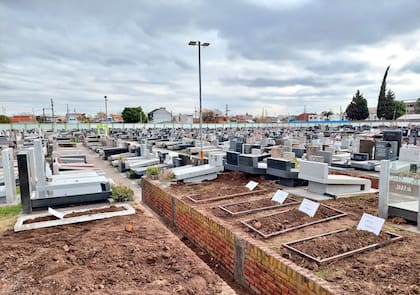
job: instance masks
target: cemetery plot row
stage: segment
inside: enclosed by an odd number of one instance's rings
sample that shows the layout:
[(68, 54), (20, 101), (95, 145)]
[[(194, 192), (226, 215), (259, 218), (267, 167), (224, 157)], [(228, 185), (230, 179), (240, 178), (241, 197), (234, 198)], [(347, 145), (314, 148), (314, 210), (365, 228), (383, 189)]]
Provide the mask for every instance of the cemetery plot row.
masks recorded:
[(233, 203), (220, 205), (219, 208), (233, 216), (261, 211), (299, 204), (299, 201), (295, 199), (290, 197), (285, 199), (284, 203), (282, 204), (278, 202), (272, 200), (271, 196), (270, 198), (266, 198), (250, 201)]
[(379, 236), (367, 231), (362, 231), (352, 228), (350, 229), (343, 229), (322, 234), (290, 242), (283, 244), (284, 247), (306, 258), (319, 264), (323, 264), (368, 250), (378, 248), (402, 239), (403, 237), (394, 233), (386, 232), (381, 232)]
[(321, 204), (314, 217), (309, 217), (306, 213), (299, 211), (298, 207), (265, 216), (244, 221), (240, 222), (253, 231), (265, 238), (267, 238), (301, 228), (318, 223), (342, 217), (348, 214), (341, 211), (325, 205)]

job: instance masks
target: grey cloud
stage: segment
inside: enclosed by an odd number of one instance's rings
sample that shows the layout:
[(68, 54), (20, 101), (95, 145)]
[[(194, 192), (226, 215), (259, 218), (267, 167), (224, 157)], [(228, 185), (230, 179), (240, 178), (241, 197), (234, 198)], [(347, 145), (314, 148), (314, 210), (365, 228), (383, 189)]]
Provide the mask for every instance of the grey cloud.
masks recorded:
[(279, 87), (279, 88), (283, 87), (300, 85), (305, 86), (322, 87), (328, 84), (326, 81), (322, 81), (318, 78), (314, 77), (308, 77), (306, 78), (302, 78), (280, 79), (261, 78), (249, 79), (228, 79), (224, 80), (223, 84), (230, 85), (234, 84), (243, 85), (249, 87)]

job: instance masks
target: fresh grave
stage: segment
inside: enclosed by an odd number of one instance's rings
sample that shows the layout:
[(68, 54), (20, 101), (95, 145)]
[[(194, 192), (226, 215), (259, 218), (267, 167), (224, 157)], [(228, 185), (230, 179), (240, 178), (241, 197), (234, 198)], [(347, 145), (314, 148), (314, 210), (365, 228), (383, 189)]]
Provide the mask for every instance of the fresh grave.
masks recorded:
[[(314, 224), (342, 217), (346, 215), (346, 213), (328, 206), (310, 201), (305, 199), (297, 209), (297, 207), (280, 212), (248, 220), (241, 221), (241, 223), (253, 231), (265, 238), (267, 238)], [(317, 205), (313, 207), (313, 203)], [(320, 208), (313, 208), (318, 206)], [(310, 216), (314, 213), (313, 217)]]
[[(302, 239), (282, 244), (283, 246), (305, 258), (320, 264), (324, 264), (353, 255), (368, 250), (374, 249), (402, 239), (401, 235), (381, 230), (385, 220), (369, 214), (364, 213), (357, 227), (353, 228), (342, 229)], [(289, 259), (291, 255), (286, 255)]]
[(267, 197), (255, 200), (240, 202), (224, 204), (220, 205), (219, 208), (224, 211), (233, 216), (244, 214), (252, 213), (260, 211), (273, 209), (297, 204), (300, 202), (296, 199), (291, 197), (287, 197), (287, 193), (286, 192), (286, 196), (279, 194), (285, 192), (278, 190), (276, 194), (272, 197), (267, 198)]

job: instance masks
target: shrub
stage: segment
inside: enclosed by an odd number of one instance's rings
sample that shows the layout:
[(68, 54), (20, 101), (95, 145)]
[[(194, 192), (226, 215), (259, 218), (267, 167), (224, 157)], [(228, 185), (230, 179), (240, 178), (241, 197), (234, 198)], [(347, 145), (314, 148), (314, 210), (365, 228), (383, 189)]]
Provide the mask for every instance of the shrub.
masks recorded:
[(121, 202), (132, 201), (134, 198), (134, 193), (132, 189), (126, 186), (122, 185), (114, 185), (111, 187), (112, 193), (112, 197), (115, 202)]
[(158, 167), (154, 166), (153, 167), (149, 167), (147, 170), (147, 176), (149, 177), (153, 175), (158, 175), (159, 170)]

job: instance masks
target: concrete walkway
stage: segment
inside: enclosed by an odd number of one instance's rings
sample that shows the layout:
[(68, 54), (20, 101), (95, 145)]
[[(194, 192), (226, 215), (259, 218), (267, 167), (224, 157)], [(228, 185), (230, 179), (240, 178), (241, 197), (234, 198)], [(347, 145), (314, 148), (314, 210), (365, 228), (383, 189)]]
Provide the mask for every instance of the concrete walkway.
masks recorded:
[(128, 179), (125, 173), (120, 173), (116, 168), (111, 165), (109, 161), (102, 160), (102, 159), (98, 154), (79, 143), (78, 148), (86, 155), (87, 163), (92, 164), (97, 168), (103, 170), (107, 178), (112, 179), (113, 183), (126, 186), (131, 188), (134, 192), (134, 198), (136, 202), (141, 202), (142, 197), (141, 194), (141, 188), (138, 183), (139, 179)]

